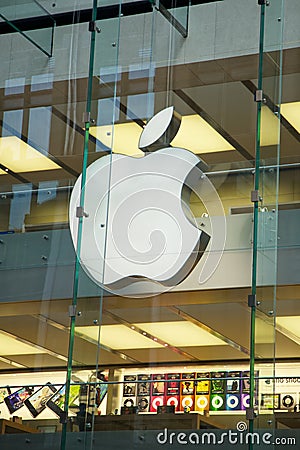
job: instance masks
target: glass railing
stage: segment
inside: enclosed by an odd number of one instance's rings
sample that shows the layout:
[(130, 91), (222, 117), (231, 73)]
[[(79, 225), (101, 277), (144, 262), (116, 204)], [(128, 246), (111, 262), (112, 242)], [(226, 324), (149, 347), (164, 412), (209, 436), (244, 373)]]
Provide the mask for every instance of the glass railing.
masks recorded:
[[(0, 7), (0, 16), (2, 23), (0, 22), (2, 32), (9, 33), (17, 32), (34, 45), (45, 54), (50, 57), (53, 55), (53, 45), (55, 21), (50, 13), (36, 0), (27, 1), (21, 0), (2, 0)], [(7, 27), (3, 27), (5, 23)], [(25, 19), (31, 19), (29, 21)]]

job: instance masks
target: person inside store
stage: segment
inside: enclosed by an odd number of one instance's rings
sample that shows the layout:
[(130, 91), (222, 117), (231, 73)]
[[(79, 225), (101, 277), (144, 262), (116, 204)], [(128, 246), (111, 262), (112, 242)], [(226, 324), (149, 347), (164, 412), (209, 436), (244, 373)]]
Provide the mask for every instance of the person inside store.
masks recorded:
[(79, 393), (79, 409), (77, 413), (77, 423), (80, 431), (92, 431), (92, 424), (94, 415), (98, 415), (98, 409), (105, 396), (107, 392), (107, 385), (105, 375), (100, 371), (92, 372), (88, 379), (87, 383), (81, 385)]

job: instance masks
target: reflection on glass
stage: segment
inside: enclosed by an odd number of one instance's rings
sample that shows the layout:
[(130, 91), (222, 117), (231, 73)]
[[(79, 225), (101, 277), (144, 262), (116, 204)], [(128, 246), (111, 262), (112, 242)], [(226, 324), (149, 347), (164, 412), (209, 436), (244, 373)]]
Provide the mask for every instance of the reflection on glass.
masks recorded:
[(25, 228), (25, 217), (30, 214), (31, 204), (32, 190), (32, 184), (28, 183), (29, 184), (18, 184), (12, 186), (13, 198), (11, 202), (10, 208), (9, 225), (9, 230), (13, 230), (20, 231)]

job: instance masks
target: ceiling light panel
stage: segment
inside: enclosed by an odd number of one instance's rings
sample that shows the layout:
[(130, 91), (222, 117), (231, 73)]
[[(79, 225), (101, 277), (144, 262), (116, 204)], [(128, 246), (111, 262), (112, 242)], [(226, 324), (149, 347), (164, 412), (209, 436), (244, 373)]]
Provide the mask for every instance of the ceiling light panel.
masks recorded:
[(262, 106), (261, 113), (261, 125), (260, 146), (266, 146), (277, 145), (279, 142), (279, 137), (280, 123), (277, 116), (266, 106)]
[(291, 333), (300, 338), (300, 330), (299, 326), (300, 320), (300, 316), (286, 316), (284, 317), (277, 317), (276, 319), (276, 323), (287, 330)]
[[(162, 347), (164, 346), (140, 334), (129, 328), (124, 325), (102, 325), (100, 332), (100, 343), (115, 350), (120, 349), (124, 350), (129, 349), (141, 349)], [(99, 328), (95, 326), (81, 327), (76, 327), (76, 331), (77, 331), (82, 335), (97, 341), (98, 337)]]
[(272, 321), (267, 321), (257, 317), (255, 323), (255, 340), (256, 344), (267, 344), (274, 343), (275, 337), (274, 327)]
[[(228, 142), (211, 126), (202, 118), (198, 115), (187, 115), (182, 117), (181, 125), (177, 134), (172, 143), (172, 147), (178, 147), (187, 149), (195, 153), (209, 153), (221, 151), (234, 150), (234, 147)], [(120, 124), (100, 126), (90, 127), (90, 133), (115, 153), (123, 154), (131, 156), (143, 156), (144, 153), (138, 148), (139, 139), (142, 131), (142, 128), (134, 122), (130, 122)]]
[(281, 109), (281, 113), (296, 130), (300, 133), (300, 102), (292, 102), (288, 103), (282, 103), (280, 109)]
[(29, 172), (47, 170), (60, 169), (61, 167), (44, 155), (17, 137), (15, 136), (0, 137), (0, 158), (1, 164), (7, 167), (14, 172), (18, 173), (23, 172)]
[(182, 117), (181, 125), (176, 136), (172, 142), (172, 146), (177, 147), (184, 148), (189, 150), (196, 154), (218, 152), (223, 151), (234, 150), (234, 147), (228, 142), (210, 125), (202, 118), (198, 115), (188, 115)]
[(38, 354), (43, 354), (42, 350), (39, 349), (34, 346), (21, 342), (16, 338), (9, 336), (4, 332), (0, 332), (0, 340), (1, 344), (0, 349), (0, 354), (1, 356), (10, 355), (10, 356), (15, 355)]
[(90, 134), (97, 138), (103, 144), (110, 149), (112, 148), (113, 153), (124, 154), (130, 156), (143, 156), (144, 154), (138, 147), (139, 138), (142, 132), (142, 128), (134, 122), (129, 122), (127, 123), (90, 127)]
[(194, 324), (184, 321), (175, 321), (171, 322), (164, 322), (142, 323), (137, 324), (138, 327), (175, 347), (204, 346), (226, 345), (222, 340), (216, 337)]

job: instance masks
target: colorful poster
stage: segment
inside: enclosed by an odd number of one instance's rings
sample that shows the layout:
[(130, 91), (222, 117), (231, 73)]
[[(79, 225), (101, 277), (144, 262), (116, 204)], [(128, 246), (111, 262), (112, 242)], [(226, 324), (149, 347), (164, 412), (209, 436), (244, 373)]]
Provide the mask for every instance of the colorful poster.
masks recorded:
[(150, 396), (150, 388), (151, 382), (150, 384), (151, 379), (151, 375), (147, 374), (138, 374), (137, 377), (138, 382), (137, 385), (137, 396)]
[(167, 375), (167, 380), (166, 399), (166, 403), (169, 407), (170, 406), (174, 405), (175, 409), (175, 411), (179, 411), (180, 409), (180, 384), (181, 374), (179, 373), (170, 373), (168, 374)]
[(210, 395), (209, 397), (210, 389), (210, 372), (196, 373), (195, 388), (195, 411), (208, 411), (209, 409), (209, 401)]
[(180, 411), (193, 410), (194, 410), (194, 402), (195, 380), (195, 373), (183, 373), (182, 376), (182, 380), (180, 383)]
[(169, 373), (171, 374), (167, 374), (167, 390), (166, 395), (169, 396), (178, 396), (180, 393), (180, 381), (181, 377), (180, 373)]
[(228, 372), (227, 375), (228, 379), (226, 381), (226, 410), (240, 410), (241, 408), (241, 372), (235, 371), (231, 372)]
[[(242, 376), (241, 385), (241, 390), (242, 394), (241, 399), (241, 409), (244, 410), (250, 407), (250, 371), (243, 371), (241, 375)], [(257, 406), (258, 402), (258, 381), (257, 377), (259, 376), (259, 372), (257, 371), (256, 370), (254, 374), (255, 378), (255, 389), (254, 406)]]
[(212, 411), (225, 410), (226, 402), (225, 394), (226, 392), (226, 382), (225, 377), (226, 379), (227, 373), (225, 372), (211, 372), (211, 376), (210, 409)]
[(280, 405), (280, 395), (278, 394), (266, 393), (262, 393), (261, 398), (260, 406), (261, 410), (268, 410), (279, 409)]
[(126, 397), (135, 397), (136, 395), (136, 375), (128, 375), (124, 376), (123, 392), (123, 396)]
[(166, 387), (165, 378), (165, 374), (154, 374), (152, 377), (151, 393), (150, 404), (150, 411), (153, 412), (157, 412), (157, 407), (165, 404), (165, 391)]

